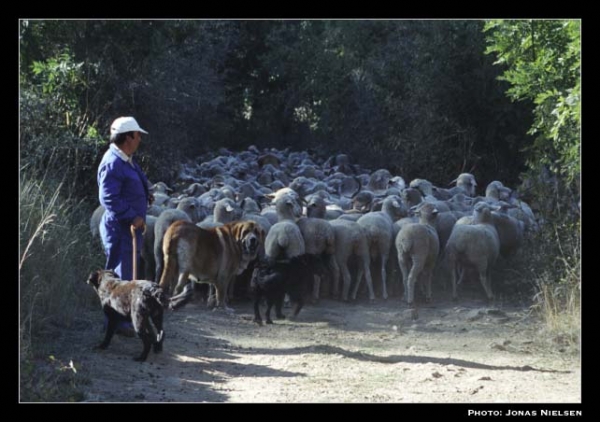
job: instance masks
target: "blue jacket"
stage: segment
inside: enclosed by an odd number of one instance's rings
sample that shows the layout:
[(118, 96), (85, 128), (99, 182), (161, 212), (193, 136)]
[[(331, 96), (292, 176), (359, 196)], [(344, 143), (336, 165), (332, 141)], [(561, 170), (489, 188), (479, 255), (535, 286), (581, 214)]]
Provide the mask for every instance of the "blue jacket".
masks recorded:
[(97, 178), (99, 189), (99, 200), (106, 210), (104, 218), (107, 223), (119, 223), (124, 226), (129, 226), (137, 215), (145, 220), (149, 197), (147, 178), (137, 163), (132, 161), (134, 166), (124, 161), (109, 147), (104, 156), (98, 168)]

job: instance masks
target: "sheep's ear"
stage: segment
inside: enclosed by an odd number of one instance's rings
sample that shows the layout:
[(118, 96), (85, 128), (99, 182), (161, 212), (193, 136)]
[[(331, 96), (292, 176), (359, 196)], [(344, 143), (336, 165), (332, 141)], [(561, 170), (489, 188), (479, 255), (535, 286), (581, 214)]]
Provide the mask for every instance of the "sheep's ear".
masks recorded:
[(449, 186), (451, 186), (451, 185), (456, 183), (458, 179), (457, 177), (456, 179), (455, 179), (450, 182), (449, 181)]

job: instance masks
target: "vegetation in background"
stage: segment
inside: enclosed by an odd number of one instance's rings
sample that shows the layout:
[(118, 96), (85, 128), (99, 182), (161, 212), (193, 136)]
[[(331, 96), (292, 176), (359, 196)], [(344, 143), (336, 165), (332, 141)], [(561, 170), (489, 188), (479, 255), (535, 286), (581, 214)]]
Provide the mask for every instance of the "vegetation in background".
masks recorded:
[(485, 23), (488, 47), (485, 52), (498, 58), (496, 63), (505, 70), (499, 78), (511, 83), (506, 95), (517, 101), (528, 100), (535, 104), (533, 111), (534, 121), (528, 133), (534, 136), (534, 142), (527, 147), (528, 157), (524, 188), (526, 199), (536, 206), (545, 223), (533, 239), (535, 247), (530, 257), (528, 274), (533, 278), (538, 289), (538, 306), (552, 331), (567, 332), (571, 342), (577, 342), (580, 325), (581, 266), (579, 203), (580, 199), (581, 91), (581, 45), (580, 22), (573, 20), (533, 20), (511, 21), (496, 20)]
[(68, 191), (64, 181), (30, 167), (20, 172), (20, 231), (19, 265), (20, 277), (19, 286), (20, 300), (19, 309), (21, 401), (65, 401), (82, 400), (77, 385), (86, 381), (74, 372), (65, 370), (65, 365), (50, 359), (54, 343), (62, 338), (66, 330), (77, 323), (83, 309), (89, 308), (92, 301), (97, 307), (95, 298), (85, 282), (92, 268), (103, 267), (103, 261), (98, 254), (99, 245), (90, 240), (88, 220), (92, 209), (81, 200), (64, 195)]

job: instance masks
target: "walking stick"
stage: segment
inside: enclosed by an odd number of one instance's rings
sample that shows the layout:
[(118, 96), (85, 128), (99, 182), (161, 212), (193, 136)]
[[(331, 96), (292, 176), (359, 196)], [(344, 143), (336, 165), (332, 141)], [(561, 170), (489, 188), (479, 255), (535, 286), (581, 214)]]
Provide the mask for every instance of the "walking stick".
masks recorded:
[[(132, 273), (133, 275), (132, 279), (137, 281), (137, 245), (135, 232), (135, 228), (132, 224), (130, 227), (130, 231), (132, 236), (133, 248), (133, 269)], [(143, 230), (142, 235), (144, 235), (146, 231), (146, 225), (144, 222), (143, 226)]]
[(130, 229), (132, 237), (133, 247), (133, 275), (132, 279), (137, 281), (137, 244), (135, 231), (135, 227), (131, 224)]

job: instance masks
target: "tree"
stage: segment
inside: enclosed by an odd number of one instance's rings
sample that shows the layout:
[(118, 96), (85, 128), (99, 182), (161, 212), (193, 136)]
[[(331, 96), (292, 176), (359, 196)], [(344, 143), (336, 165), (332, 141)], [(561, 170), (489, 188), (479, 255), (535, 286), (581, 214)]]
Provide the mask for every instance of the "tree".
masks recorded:
[(566, 183), (576, 187), (580, 176), (580, 116), (581, 110), (580, 99), (581, 95), (580, 68), (581, 59), (580, 22), (575, 20), (529, 20), (515, 21), (493, 20), (486, 23), (485, 28), (488, 46), (485, 53), (497, 55), (496, 64), (504, 66), (505, 71), (500, 78), (512, 84), (506, 94), (513, 100), (531, 100), (535, 104), (534, 121), (529, 133), (536, 136), (528, 162), (530, 169), (539, 172), (542, 166), (564, 178)]

